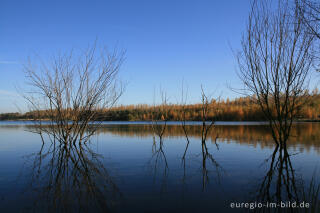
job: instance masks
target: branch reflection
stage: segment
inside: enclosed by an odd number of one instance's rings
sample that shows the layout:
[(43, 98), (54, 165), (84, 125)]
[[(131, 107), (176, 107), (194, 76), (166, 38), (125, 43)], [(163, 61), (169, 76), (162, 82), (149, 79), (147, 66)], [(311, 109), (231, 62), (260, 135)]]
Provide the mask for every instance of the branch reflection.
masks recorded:
[[(204, 122), (202, 126), (201, 127), (201, 156), (202, 162), (201, 166), (202, 178), (202, 188), (203, 192), (206, 188), (206, 187), (209, 182), (209, 170), (207, 166), (207, 161), (211, 162), (211, 163), (215, 169), (218, 181), (220, 182), (222, 168), (218, 162), (217, 162), (212, 153), (210, 153), (207, 143), (207, 136), (210, 131), (210, 130), (213, 125), (213, 123), (211, 123), (208, 127), (205, 122)], [(190, 129), (190, 125), (188, 128), (184, 123), (182, 126), (183, 131), (186, 139), (186, 144), (182, 158), (181, 157), (184, 172), (183, 173), (183, 184), (186, 184), (186, 156), (190, 143), (189, 135)], [(217, 133), (215, 136), (214, 143), (217, 149), (219, 151), (219, 147), (217, 143), (218, 135)], [(216, 127), (214, 126), (213, 130)]]
[(162, 136), (160, 137), (159, 135), (159, 141), (157, 141), (155, 136), (153, 137), (152, 150), (152, 156), (149, 163), (152, 167), (153, 173), (154, 182), (156, 182), (157, 178), (160, 177), (161, 184), (160, 185), (160, 191), (162, 192), (166, 191), (167, 181), (169, 168), (167, 159), (166, 154), (164, 150), (164, 141)]
[[(257, 212), (318, 212), (320, 201), (319, 193), (320, 185), (316, 184), (314, 177), (308, 185), (302, 178), (302, 174), (298, 174), (292, 163), (291, 158), (294, 154), (289, 154), (287, 149), (284, 147), (276, 146), (271, 156), (264, 162), (268, 164), (268, 168), (266, 174), (258, 188), (255, 200), (256, 202), (267, 203), (273, 203), (279, 206), (266, 208), (266, 207), (254, 209)], [(305, 208), (300, 208), (299, 204), (304, 203)], [(281, 203), (285, 208), (281, 207)]]
[[(301, 184), (301, 180), (296, 178), (295, 170), (294, 169), (288, 151), (284, 148), (280, 148), (277, 146), (270, 157), (266, 162), (270, 162), (270, 167), (260, 186), (258, 200), (262, 201), (277, 202), (288, 200), (292, 200), (299, 201), (298, 189)], [(275, 186), (273, 190), (270, 189), (273, 184)]]
[(122, 196), (112, 177), (102, 163), (102, 156), (94, 152), (90, 147), (90, 140), (86, 143), (62, 143), (58, 142), (53, 139), (50, 143), (43, 143), (39, 152), (33, 156), (33, 166), (31, 170), (31, 183), (27, 191), (31, 192), (33, 197), (32, 212), (111, 212), (116, 203)]

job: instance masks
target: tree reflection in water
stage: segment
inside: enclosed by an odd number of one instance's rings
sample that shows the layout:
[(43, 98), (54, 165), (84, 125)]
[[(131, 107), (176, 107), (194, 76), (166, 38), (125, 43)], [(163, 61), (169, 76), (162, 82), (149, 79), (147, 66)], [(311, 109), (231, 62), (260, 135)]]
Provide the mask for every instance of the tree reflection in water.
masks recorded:
[[(31, 209), (35, 212), (109, 212), (115, 209), (117, 203), (121, 201), (122, 196), (113, 178), (102, 163), (102, 156), (92, 151), (90, 141), (81, 143), (58, 142), (51, 140), (43, 144), (39, 152), (31, 156), (33, 164), (32, 170), (31, 189), (27, 191), (32, 195), (33, 204)], [(258, 186), (250, 184), (249, 188), (254, 187), (255, 194), (245, 201), (270, 202), (290, 201), (303, 202), (310, 202), (311, 210), (306, 212), (317, 212), (319, 208), (319, 189), (318, 180), (314, 179), (309, 185), (308, 179), (303, 179), (294, 166), (293, 154), (288, 153), (295, 149), (289, 142), (288, 150), (284, 147), (276, 147), (265, 162), (267, 169), (262, 175), (263, 179), (259, 179)], [(180, 150), (179, 156), (182, 160), (182, 166), (180, 171), (172, 170), (172, 176), (177, 172), (183, 172), (183, 188), (189, 184), (192, 188), (192, 177), (197, 177), (196, 183), (198, 188), (210, 192), (211, 188), (209, 182), (213, 180), (219, 182), (224, 171), (219, 163), (215, 154), (216, 150), (224, 152), (222, 142), (235, 137), (243, 137), (243, 141), (251, 141), (249, 134), (252, 127), (216, 127), (215, 131), (208, 132), (208, 139), (202, 140), (201, 127), (187, 126), (189, 138)], [(166, 137), (158, 137), (154, 134), (152, 146), (152, 157), (150, 161), (154, 178), (157, 182), (156, 185), (161, 187), (161, 192), (167, 189), (169, 174), (169, 165), (174, 168), (168, 148), (170, 140)], [(134, 131), (124, 126), (120, 128), (101, 129), (116, 134), (141, 133), (151, 135), (153, 130), (145, 131), (145, 126), (130, 126)], [(165, 134), (171, 137), (178, 135), (179, 142), (184, 142), (184, 132), (176, 126), (168, 126)], [(264, 212), (294, 212), (298, 209), (264, 209), (254, 210)], [(195, 175), (193, 165), (199, 167)], [(216, 143), (218, 139), (216, 133), (219, 133), (219, 147)], [(260, 138), (261, 133), (252, 139)], [(228, 173), (237, 172), (229, 169)], [(220, 193), (219, 189), (215, 187), (216, 192)], [(172, 130), (178, 130), (175, 135)], [(125, 127), (125, 131), (119, 131)], [(246, 196), (248, 192), (242, 192)], [(145, 184), (140, 182), (141, 186)]]
[[(217, 177), (218, 182), (220, 181), (221, 173), (223, 170), (219, 163), (217, 162), (212, 153), (211, 153), (207, 144), (207, 136), (208, 130), (202, 132), (201, 144), (201, 153), (193, 156), (194, 157), (187, 158), (187, 152), (191, 141), (188, 136), (188, 132), (184, 131), (187, 142), (181, 158), (183, 170), (183, 176), (182, 181), (184, 188), (187, 183), (186, 160), (196, 161), (200, 158), (198, 157), (201, 156), (201, 160), (200, 167), (202, 179), (202, 190), (205, 190), (209, 181), (210, 177), (209, 173), (211, 172), (207, 167), (213, 166), (215, 169), (215, 173)], [(161, 192), (164, 192), (166, 190), (169, 168), (169, 166), (164, 147), (164, 139), (163, 134), (159, 135), (160, 134), (154, 134), (153, 138), (152, 149), (152, 156), (149, 162), (153, 170), (154, 183), (159, 177), (161, 180)], [(214, 143), (216, 146), (217, 150), (219, 150), (219, 147), (217, 143), (218, 136), (216, 136)], [(212, 164), (208, 165), (208, 162)]]
[[(298, 186), (301, 184), (296, 177), (295, 171), (292, 165), (289, 153), (286, 148), (280, 148), (277, 146), (270, 157), (266, 161), (266, 163), (270, 162), (270, 167), (260, 186), (258, 200), (272, 202), (270, 201), (279, 202), (285, 200), (286, 197), (290, 200), (294, 200), (298, 201), (299, 196), (298, 195)], [(273, 183), (275, 186), (275, 190), (271, 190), (270, 188)]]
[[(268, 166), (266, 174), (258, 188), (256, 196), (254, 200), (255, 202), (268, 203), (274, 203), (280, 205), (281, 203), (287, 207), (282, 209), (281, 206), (266, 208), (267, 207), (259, 208), (254, 209), (257, 212), (318, 212), (320, 207), (319, 192), (320, 187), (316, 182), (315, 184), (315, 179), (312, 179), (309, 185), (306, 185), (301, 175), (298, 174), (293, 166), (291, 159), (290, 159), (293, 154), (290, 155), (285, 147), (276, 146), (272, 154), (265, 162)], [(309, 203), (310, 208), (296, 208), (294, 205), (298, 206), (301, 202)]]
[(153, 137), (152, 150), (152, 156), (150, 162), (149, 162), (152, 168), (153, 171), (154, 183), (159, 177), (161, 182), (160, 187), (161, 192), (162, 192), (166, 191), (168, 174), (169, 168), (167, 159), (166, 154), (164, 150), (164, 143), (163, 136), (159, 137), (159, 141), (156, 140), (155, 136)]
[[(214, 156), (210, 153), (206, 143), (206, 141), (202, 141), (201, 146), (202, 150), (201, 148), (202, 154), (201, 152), (202, 158), (202, 190), (205, 190), (206, 187), (209, 182), (209, 171), (207, 167), (207, 161), (209, 161), (214, 166), (217, 177), (217, 180), (220, 181), (221, 174), (222, 170), (222, 168), (219, 163), (215, 160)], [(219, 149), (217, 144), (215, 140), (215, 143), (217, 146), (218, 151)]]
[(39, 152), (32, 156), (33, 163), (30, 188), (27, 191), (31, 192), (34, 200), (32, 207), (32, 212), (110, 212), (117, 200), (122, 197), (120, 192), (112, 177), (102, 163), (102, 156), (96, 153), (89, 147), (90, 141), (86, 143), (61, 143), (54, 140), (49, 144), (43, 143)]

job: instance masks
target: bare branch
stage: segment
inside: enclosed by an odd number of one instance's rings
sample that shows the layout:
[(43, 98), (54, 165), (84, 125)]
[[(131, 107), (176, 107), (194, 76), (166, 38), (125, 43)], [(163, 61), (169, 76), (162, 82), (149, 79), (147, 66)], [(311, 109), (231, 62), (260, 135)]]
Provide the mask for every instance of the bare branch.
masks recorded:
[[(117, 83), (117, 76), (124, 59), (124, 52), (119, 52), (115, 50), (110, 52), (103, 48), (98, 54), (96, 46), (94, 44), (77, 57), (74, 51), (64, 54), (59, 54), (52, 59), (49, 63), (38, 59), (38, 63), (29, 62), (25, 67), (25, 72), (30, 89), (24, 96), (30, 107), (35, 114), (34, 118), (39, 124), (38, 132), (50, 134), (62, 142), (69, 142), (84, 141), (97, 130), (92, 125), (89, 129), (89, 124), (96, 119), (98, 112), (112, 107), (123, 93), (123, 87)], [(43, 125), (42, 119), (48, 120), (47, 125)], [(96, 123), (95, 127), (100, 124)]]
[(288, 1), (278, 1), (277, 9), (273, 10), (271, 6), (272, 1), (266, 0), (253, 2), (246, 31), (242, 39), (242, 49), (237, 56), (239, 68), (239, 77), (244, 84), (249, 95), (255, 97), (270, 125), (271, 130), (276, 143), (281, 145), (285, 143), (289, 135), (293, 119), (297, 116), (306, 98), (307, 81), (308, 75), (314, 60), (312, 52), (314, 40), (314, 35), (310, 34), (303, 24), (301, 17), (297, 11), (291, 9)]

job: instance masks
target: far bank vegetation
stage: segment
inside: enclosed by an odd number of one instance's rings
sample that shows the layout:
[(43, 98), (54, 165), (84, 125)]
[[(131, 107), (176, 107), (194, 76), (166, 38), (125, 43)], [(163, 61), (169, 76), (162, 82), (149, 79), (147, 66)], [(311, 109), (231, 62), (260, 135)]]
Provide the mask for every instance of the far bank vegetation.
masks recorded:
[[(210, 102), (209, 107), (213, 108), (216, 110), (211, 110), (207, 117), (208, 121), (214, 120), (217, 121), (264, 121), (265, 118), (258, 104), (250, 97), (242, 97), (231, 100), (228, 99), (217, 101), (213, 99)], [(97, 112), (94, 120), (105, 121), (152, 121), (152, 118), (155, 108), (164, 106), (156, 106), (144, 104), (138, 105), (117, 106), (103, 110), (102, 109)], [(167, 104), (167, 116), (166, 120), (171, 121), (177, 121), (181, 120), (181, 115), (184, 111), (186, 121), (201, 121), (201, 103), (196, 104), (188, 104), (183, 106), (178, 104)], [(320, 120), (320, 94), (318, 90), (314, 90), (305, 98), (308, 99), (308, 103), (301, 108), (297, 119), (306, 120)], [(45, 112), (35, 113), (31, 111), (23, 114), (19, 113), (8, 113), (0, 114), (0, 120), (30, 120), (35, 118), (36, 114), (40, 115), (39, 119), (47, 119), (45, 116)]]

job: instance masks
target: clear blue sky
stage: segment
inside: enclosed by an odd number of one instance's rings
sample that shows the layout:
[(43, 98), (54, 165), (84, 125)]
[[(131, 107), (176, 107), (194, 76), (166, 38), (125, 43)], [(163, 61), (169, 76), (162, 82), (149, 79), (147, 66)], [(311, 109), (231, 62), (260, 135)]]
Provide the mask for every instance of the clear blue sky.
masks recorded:
[(158, 90), (160, 86), (167, 92), (171, 102), (176, 102), (180, 93), (182, 79), (189, 88), (189, 101), (196, 102), (200, 100), (200, 85), (202, 84), (207, 92), (233, 98), (236, 94), (228, 89), (227, 84), (237, 87), (241, 87), (235, 72), (237, 67), (231, 48), (239, 50), (241, 35), (245, 27), (249, 9), (249, 0), (227, 0), (223, 1), (207, 0), (182, 1), (166, 0), (115, 0), (95, 1), (91, 0), (83, 1), (58, 1), (30, 0), (26, 1), (10, 0), (0, 0), (0, 112), (18, 111), (15, 104), (23, 106), (22, 101), (16, 93), (15, 85), (23, 87), (25, 82), (22, 65), (30, 55), (37, 54), (44, 58), (48, 57), (59, 51), (69, 50), (73, 48), (83, 48), (94, 42), (98, 37), (98, 43), (107, 45), (112, 48), (116, 46), (127, 51), (125, 63), (121, 71), (121, 78), (128, 83), (125, 93), (119, 102), (123, 104), (153, 103), (154, 88)]

